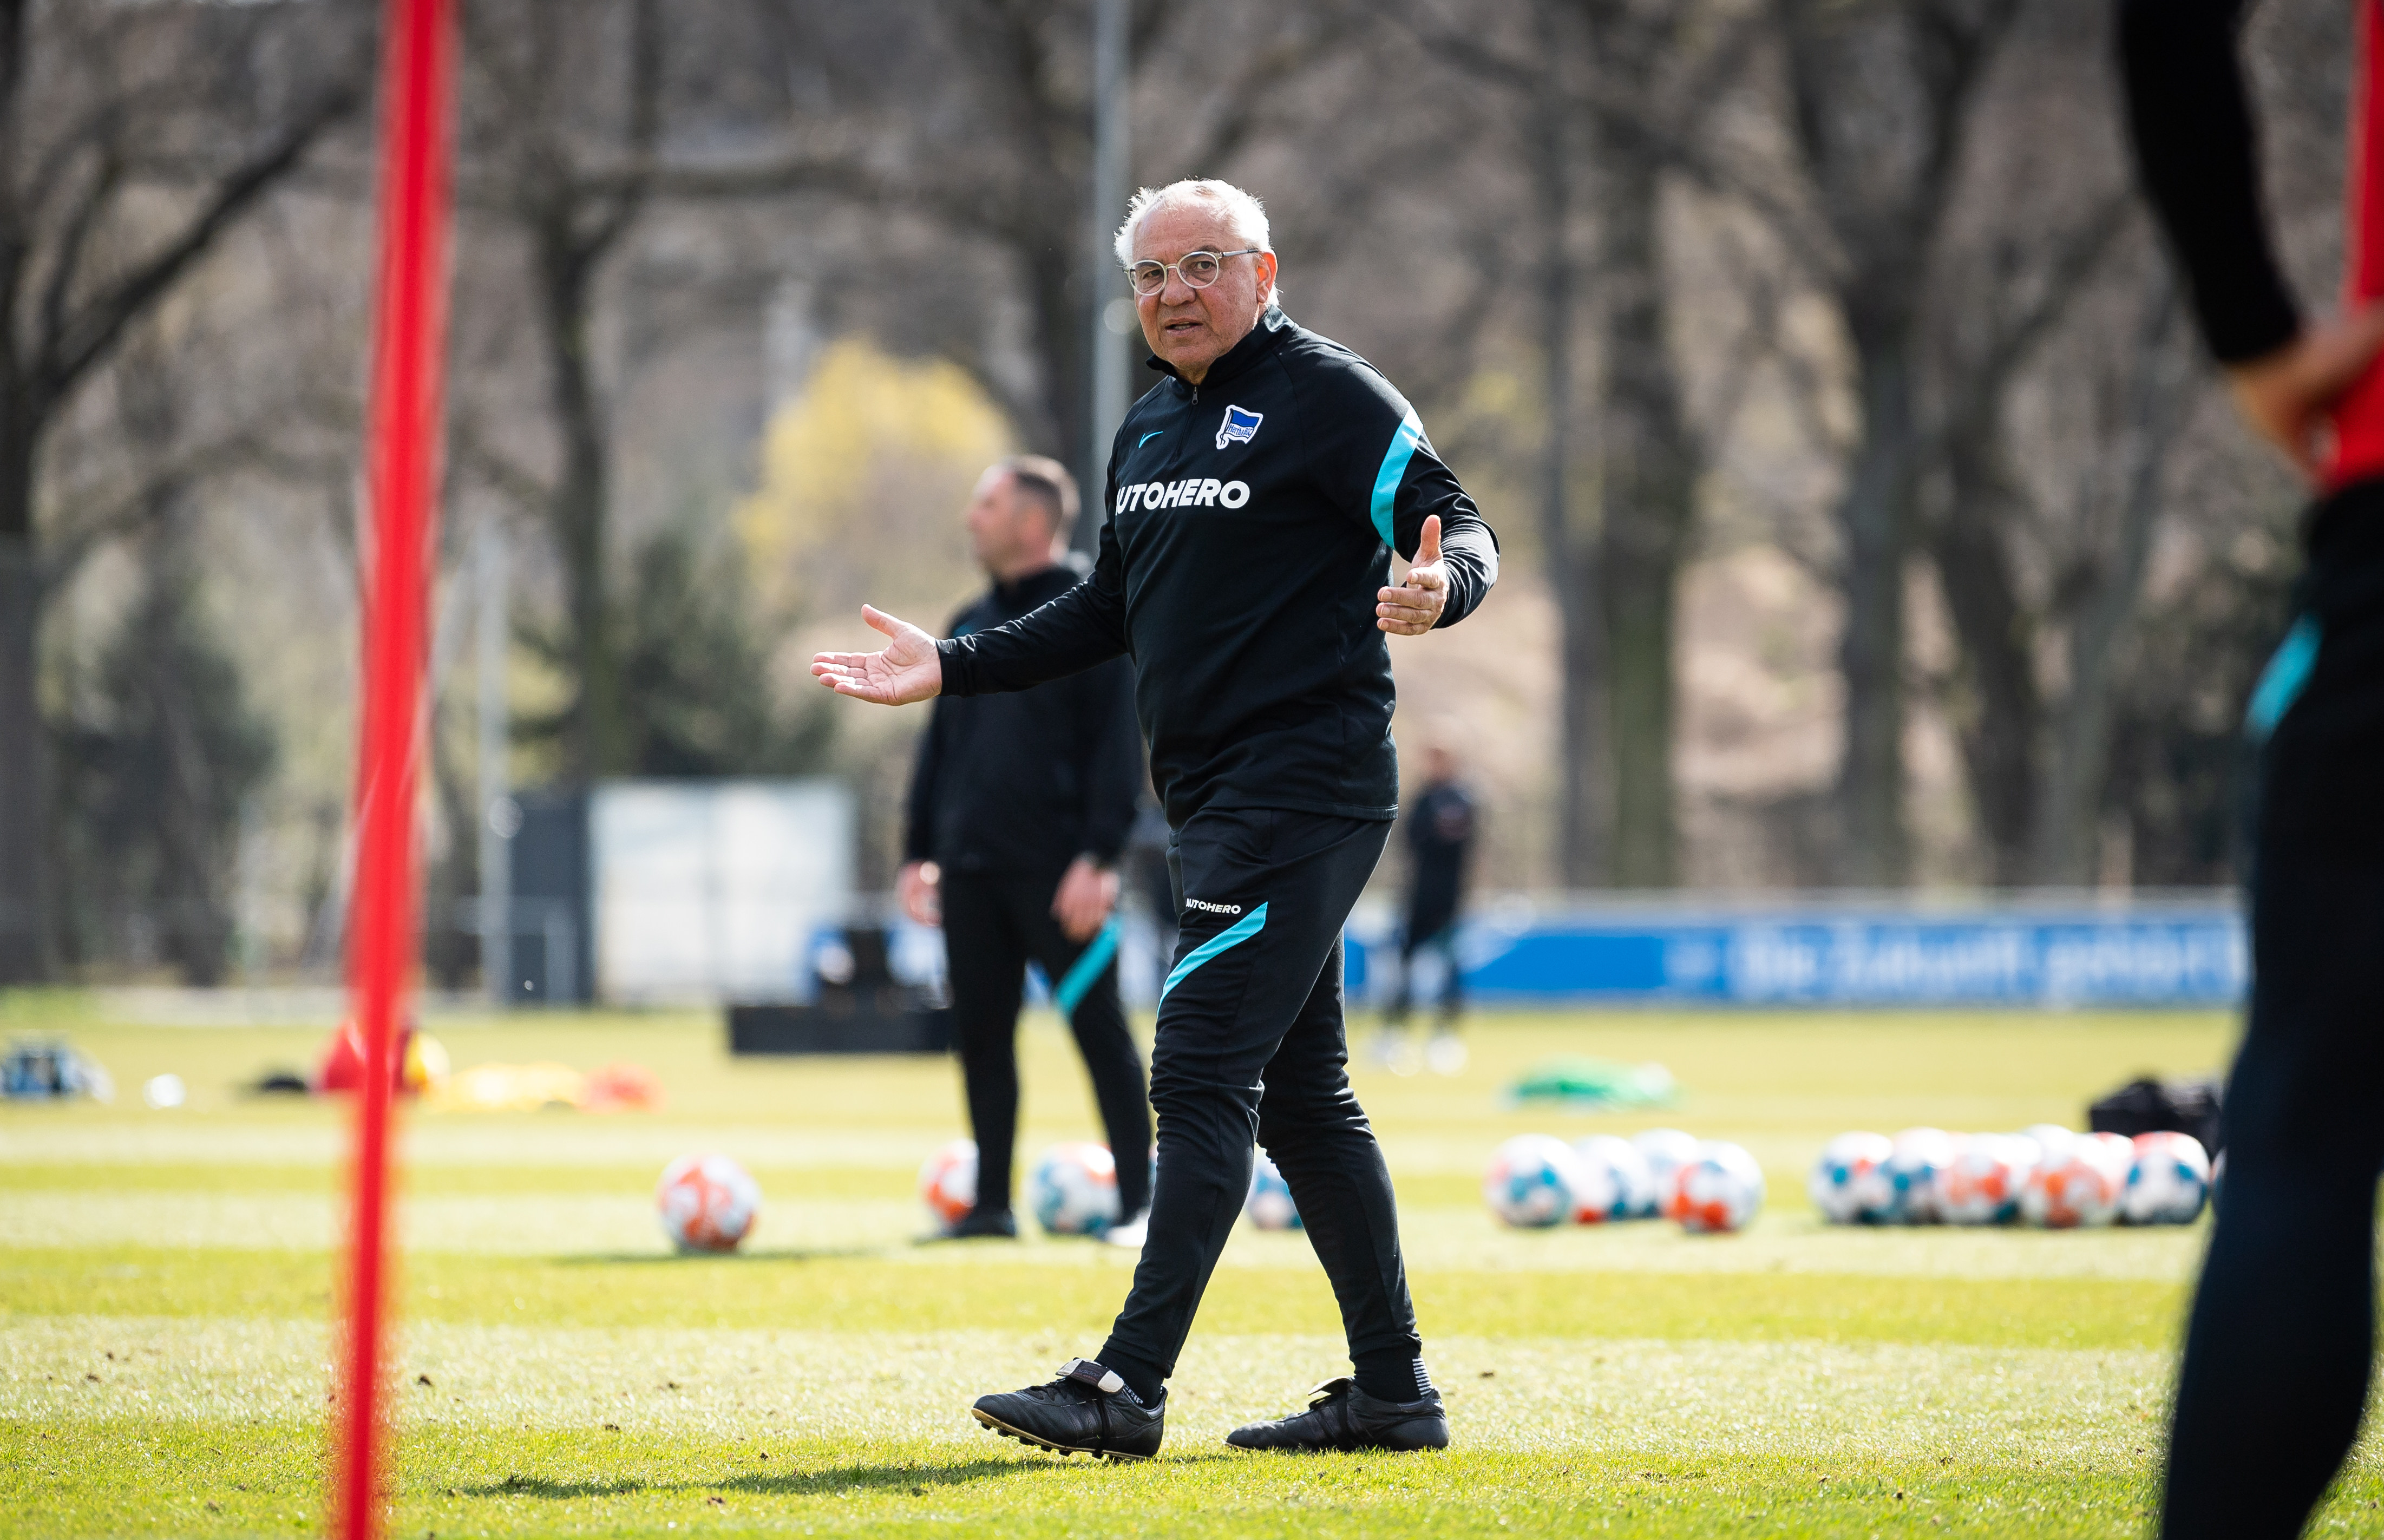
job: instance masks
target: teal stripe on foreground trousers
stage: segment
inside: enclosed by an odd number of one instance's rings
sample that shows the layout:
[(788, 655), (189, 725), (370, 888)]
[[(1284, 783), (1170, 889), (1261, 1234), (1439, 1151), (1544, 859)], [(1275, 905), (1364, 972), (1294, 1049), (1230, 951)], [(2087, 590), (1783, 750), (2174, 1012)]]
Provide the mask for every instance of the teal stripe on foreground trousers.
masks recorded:
[(1268, 906), (1262, 902), (1249, 914), (1231, 927), (1196, 949), (1177, 964), (1165, 980), (1161, 992), (1161, 1001), (1184, 979), (1213, 957), (1254, 937), (1263, 928)]

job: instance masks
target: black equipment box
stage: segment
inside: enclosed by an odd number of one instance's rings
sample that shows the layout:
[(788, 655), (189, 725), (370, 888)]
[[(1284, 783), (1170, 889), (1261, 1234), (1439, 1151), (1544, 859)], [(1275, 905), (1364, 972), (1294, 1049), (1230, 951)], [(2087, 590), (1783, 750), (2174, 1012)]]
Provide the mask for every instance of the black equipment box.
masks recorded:
[(867, 991), (824, 991), (821, 1002), (812, 1005), (773, 1004), (731, 1005), (727, 1010), (731, 1053), (740, 1055), (775, 1054), (835, 1054), (943, 1053), (950, 1049), (953, 1037), (952, 1011), (914, 1003), (915, 990), (881, 989)]
[(816, 1003), (734, 1003), (727, 1011), (732, 1054), (938, 1054), (950, 1051), (954, 1033), (951, 1009), (933, 989), (896, 982), (890, 964), (888, 933), (880, 925), (851, 925), (842, 930), (838, 943), (824, 950), (815, 965)]

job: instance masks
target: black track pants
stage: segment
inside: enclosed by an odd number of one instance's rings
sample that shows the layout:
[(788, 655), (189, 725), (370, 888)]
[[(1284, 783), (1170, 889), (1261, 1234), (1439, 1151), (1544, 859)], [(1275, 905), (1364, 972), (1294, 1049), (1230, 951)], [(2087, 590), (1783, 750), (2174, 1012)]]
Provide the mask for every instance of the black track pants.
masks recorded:
[(941, 883), (942, 913), (957, 1038), (975, 1138), (979, 1148), (978, 1205), (987, 1209), (1010, 1207), (1019, 1096), (1015, 1033), (1027, 961), (1037, 962), (1052, 984), (1064, 1015), (1081, 1050), (1116, 1165), (1122, 1213), (1130, 1215), (1148, 1203), (1151, 1125), (1140, 1054), (1128, 1030), (1118, 994), (1114, 939), (1081, 944), (1069, 940), (1050, 913), (1054, 884), (946, 873)]
[(1151, 1091), (1159, 1120), (1159, 1175), (1151, 1222), (1132, 1289), (1099, 1360), (1152, 1385), (1171, 1374), (1210, 1276), (1248, 1195), (1254, 1137), (1280, 1167), (1343, 1312), (1353, 1360), (1411, 1363), (1422, 1352), (1399, 1249), (1394, 1196), (1380, 1147), (1348, 1084), (1342, 993), (1341, 927), (1383, 852), (1389, 824), (1265, 809), (1196, 813), (1177, 835), (1173, 853), (1182, 928), (1157, 1023)]
[(2251, 728), (2263, 744), (2251, 888), (2254, 989), (2248, 1028), (2225, 1096), (2226, 1164), (2214, 1235), (2192, 1309), (2175, 1413), (2161, 1533), (2172, 1539), (2279, 1540), (2297, 1534), (2357, 1435), (2372, 1354), (2376, 1188), (2384, 1153), (2384, 486), (2367, 485), (2341, 494), (2318, 511), (2294, 629), (2254, 696)]

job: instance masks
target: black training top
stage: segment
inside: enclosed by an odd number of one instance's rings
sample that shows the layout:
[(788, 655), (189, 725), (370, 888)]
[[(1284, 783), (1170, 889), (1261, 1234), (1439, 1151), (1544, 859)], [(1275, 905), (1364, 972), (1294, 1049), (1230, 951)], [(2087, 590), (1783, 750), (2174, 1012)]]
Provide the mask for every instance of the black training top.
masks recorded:
[(2234, 42), (2244, 0), (2121, 0), (2117, 33), (2135, 154), (2147, 192), (2186, 272), (2201, 331), (2218, 360), (2230, 365), (2257, 358), (2289, 342), (2300, 329), (2299, 311), (2272, 255), (2261, 195), (2255, 133)]
[(1470, 793), (1459, 782), (1449, 781), (1426, 786), (1409, 817), (1407, 834), (1412, 863), (1409, 901), (1411, 913), (1445, 918), (1454, 913), (1463, 888), (1466, 863), (1476, 831), (1475, 805)]
[[(1023, 693), (976, 699), (939, 696), (919, 750), (907, 811), (904, 859), (935, 861), (950, 872), (1054, 882), (1080, 853), (1111, 865), (1123, 851), (1145, 779), (1133, 714), (1133, 671), (1121, 660)], [(1084, 574), (1080, 565), (1060, 565), (990, 590), (952, 619), (949, 634), (962, 638), (1015, 620), (1076, 585)]]
[(1384, 821), (1397, 815), (1397, 762), (1390, 731), (1395, 693), (1385, 633), (1376, 628), (1376, 590), (1389, 582), (1391, 549), (1411, 556), (1426, 516), (1438, 515), (1450, 590), (1442, 627), (1470, 615), (1496, 579), (1497, 543), (1401, 395), (1361, 357), (1272, 311), (1195, 386), (1169, 373), (1130, 409), (1111, 450), (1099, 558), (1091, 578), (1021, 621), (939, 643), (946, 694), (1020, 689), (1128, 653), (1136, 665), (1136, 707), (1168, 823), (1178, 828), (1203, 808), (1275, 808)]

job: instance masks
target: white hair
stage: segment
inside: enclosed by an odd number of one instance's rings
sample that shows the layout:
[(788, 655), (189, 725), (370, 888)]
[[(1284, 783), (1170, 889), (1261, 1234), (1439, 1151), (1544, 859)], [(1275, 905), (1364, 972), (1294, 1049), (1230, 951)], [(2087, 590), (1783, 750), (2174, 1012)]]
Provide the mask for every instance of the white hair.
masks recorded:
[[(1225, 214), (1239, 244), (1272, 254), (1269, 218), (1260, 199), (1243, 189), (1221, 180), (1194, 178), (1178, 180), (1156, 189), (1142, 188), (1133, 195), (1114, 240), (1114, 252), (1122, 267), (1130, 268), (1134, 262), (1134, 239), (1140, 225), (1151, 213), (1169, 205), (1196, 201), (1209, 204)], [(1270, 292), (1269, 308), (1279, 307), (1280, 284)]]

